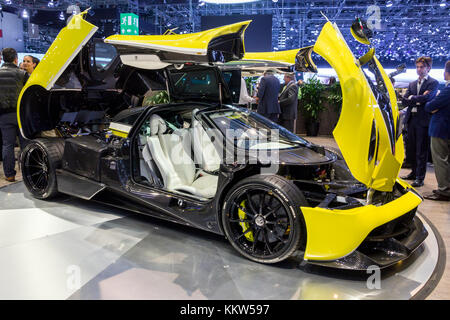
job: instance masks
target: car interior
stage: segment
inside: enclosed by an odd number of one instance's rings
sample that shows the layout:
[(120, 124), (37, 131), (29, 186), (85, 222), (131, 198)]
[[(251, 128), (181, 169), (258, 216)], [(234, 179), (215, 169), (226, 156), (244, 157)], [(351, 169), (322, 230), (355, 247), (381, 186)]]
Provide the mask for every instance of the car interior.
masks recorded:
[(153, 113), (146, 119), (141, 127), (136, 141), (139, 152), (139, 160), (136, 181), (144, 185), (158, 187), (173, 192), (188, 195), (200, 199), (212, 199), (216, 193), (218, 182), (218, 174), (221, 158), (210, 137), (198, 118), (199, 108), (187, 110)]

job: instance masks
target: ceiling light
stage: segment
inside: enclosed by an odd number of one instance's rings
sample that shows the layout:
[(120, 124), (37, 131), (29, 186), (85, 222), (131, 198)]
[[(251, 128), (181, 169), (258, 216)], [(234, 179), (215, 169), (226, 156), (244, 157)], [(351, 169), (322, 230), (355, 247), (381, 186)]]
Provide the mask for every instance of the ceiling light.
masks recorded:
[(76, 15), (74, 14), (79, 14), (81, 11), (80, 7), (77, 5), (72, 5), (68, 6), (68, 7), (66, 11), (67, 14)]

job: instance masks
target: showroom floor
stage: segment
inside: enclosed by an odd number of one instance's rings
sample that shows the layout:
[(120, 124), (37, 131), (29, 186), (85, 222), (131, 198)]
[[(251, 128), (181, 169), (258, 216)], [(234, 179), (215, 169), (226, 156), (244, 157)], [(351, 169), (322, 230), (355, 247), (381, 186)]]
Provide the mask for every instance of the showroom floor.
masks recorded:
[[(42, 297), (69, 299), (147, 298), (152, 299), (168, 295), (173, 299), (198, 298), (220, 299), (235, 298), (255, 299), (272, 298), (277, 299), (308, 298), (308, 288), (316, 288), (309, 298), (334, 298), (323, 295), (317, 296), (317, 287), (328, 293), (330, 288), (340, 293), (340, 298), (371, 298), (372, 292), (366, 292), (355, 283), (343, 285), (339, 279), (324, 279), (319, 276), (312, 276), (298, 286), (299, 293), (289, 284), (303, 274), (287, 265), (283, 266), (283, 276), (278, 275), (273, 268), (254, 264), (248, 265), (233, 254), (226, 242), (213, 235), (202, 233), (200, 237), (189, 238), (189, 228), (177, 227), (149, 220), (126, 216), (113, 210), (95, 208), (95, 214), (91, 214), (91, 204), (68, 197), (57, 203), (43, 203), (33, 202), (29, 195), (22, 195), (25, 189), (22, 183), (10, 184), (3, 180), (3, 173), (0, 169), (0, 194), (7, 199), (1, 209), (7, 221), (28, 225), (21, 234), (11, 233), (10, 238), (0, 239), (0, 259), (13, 271), (10, 279), (17, 279), (8, 287), (12, 290), (0, 292), (1, 298), (15, 297), (32, 298), (37, 294)], [(378, 292), (380, 297), (389, 299), (404, 298), (404, 294), (417, 290), (417, 282), (429, 272), (435, 256), (425, 254), (428, 265), (416, 263), (405, 272), (398, 272), (388, 280), (383, 279), (383, 293)], [(425, 200), (419, 207), (420, 212), (437, 228), (446, 246), (450, 245), (450, 203)], [(78, 265), (70, 265), (73, 256), (82, 262), (83, 278), (87, 277), (90, 281), (84, 281), (81, 289), (63, 292), (58, 288), (39, 283), (47, 277), (60, 277), (70, 287), (71, 274), (76, 275)], [(450, 267), (446, 264), (444, 273), (437, 286), (427, 299), (450, 299)], [(72, 269), (65, 268), (63, 274), (52, 274), (52, 270), (44, 270), (45, 263), (38, 259), (32, 260), (27, 256), (40, 250), (57, 263), (69, 264)], [(245, 289), (258, 284), (250, 275), (254, 272), (264, 272), (266, 279), (272, 279), (278, 286), (267, 291), (260, 287), (257, 295)], [(429, 166), (424, 188), (417, 189), (421, 192), (430, 192), (436, 185), (433, 167)], [(328, 146), (337, 146), (331, 137), (307, 138), (311, 141)], [(136, 286), (126, 293), (121, 289), (131, 279), (147, 279), (136, 282)], [(148, 281), (162, 289), (150, 292), (142, 290)], [(46, 225), (45, 234), (33, 233), (38, 222)], [(152, 251), (146, 250), (154, 241), (168, 244)], [(426, 249), (433, 251), (436, 245), (430, 236)], [(72, 241), (89, 238), (90, 247)], [(215, 243), (208, 251), (198, 254), (206, 247), (202, 243)], [(35, 283), (36, 292), (30, 291), (26, 280)], [(190, 243), (189, 249), (197, 254), (192, 255), (184, 249), (186, 241)], [(76, 214), (65, 208), (77, 207)], [(19, 200), (21, 210), (13, 210)], [(150, 279), (145, 270), (153, 270)], [(233, 287), (227, 287), (226, 283), (234, 283)], [(40, 271), (32, 274), (28, 269)], [(145, 230), (151, 225), (152, 232)], [(409, 171), (402, 169), (401, 175)], [(93, 244), (102, 247), (100, 251)], [(430, 279), (438, 276), (435, 272)], [(15, 177), (20, 181), (20, 173)], [(41, 240), (32, 242), (36, 237)], [(179, 291), (180, 285), (185, 291)], [(8, 229), (3, 225), (3, 232)], [(1, 278), (7, 276), (2, 272)], [(25, 286), (27, 294), (23, 295)], [(167, 286), (168, 280), (172, 287)], [(49, 246), (53, 252), (48, 252)], [(2, 282), (9, 280), (5, 277)]]

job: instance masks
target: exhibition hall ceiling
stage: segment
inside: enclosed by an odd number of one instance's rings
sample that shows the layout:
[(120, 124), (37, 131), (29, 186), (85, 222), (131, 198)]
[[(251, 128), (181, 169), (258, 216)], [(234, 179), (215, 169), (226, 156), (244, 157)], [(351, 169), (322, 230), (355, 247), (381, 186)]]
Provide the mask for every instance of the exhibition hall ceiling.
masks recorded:
[[(346, 36), (351, 23), (356, 16), (365, 18), (376, 33), (374, 43), (380, 58), (386, 63), (396, 64), (404, 62), (411, 63), (420, 55), (431, 55), (437, 64), (442, 64), (450, 58), (450, 4), (445, 0), (423, 1), (418, 0), (366, 1), (325, 0), (319, 1), (277, 0), (258, 0), (241, 4), (216, 4), (210, 2), (226, 2), (226, 0), (134, 0), (55, 1), (42, 0), (0, 0), (1, 9), (22, 16), (26, 10), (24, 26), (27, 30), (29, 24), (39, 25), (39, 39), (24, 39), (27, 50), (35, 52), (45, 52), (60, 28), (63, 26), (74, 5), (78, 5), (81, 10), (91, 7), (90, 19), (100, 27), (100, 31), (104, 37), (118, 32), (119, 14), (125, 12), (132, 12), (140, 15), (140, 34), (160, 34), (171, 28), (179, 27), (176, 32), (182, 33), (196, 32), (202, 29), (202, 16), (253, 15), (272, 15), (272, 50), (283, 50), (296, 48), (313, 44), (321, 27), (326, 20), (323, 15), (336, 22)], [(356, 53), (365, 53), (364, 45), (360, 45), (346, 37)]]

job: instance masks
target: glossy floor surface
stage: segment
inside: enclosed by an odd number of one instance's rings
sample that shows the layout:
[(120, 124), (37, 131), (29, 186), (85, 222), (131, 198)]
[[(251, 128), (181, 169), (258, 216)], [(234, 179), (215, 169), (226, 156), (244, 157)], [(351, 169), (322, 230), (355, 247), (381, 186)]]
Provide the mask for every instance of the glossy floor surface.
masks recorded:
[(424, 222), (430, 234), (423, 247), (423, 251), (405, 263), (380, 273), (345, 273), (304, 265), (298, 256), (279, 264), (267, 266), (252, 262), (240, 256), (223, 237), (156, 219), (65, 196), (55, 201), (39, 201), (30, 196), (21, 182), (0, 188), (0, 281), (0, 299), (338, 299), (408, 299), (425, 289), (438, 263), (438, 243), (432, 229)]

